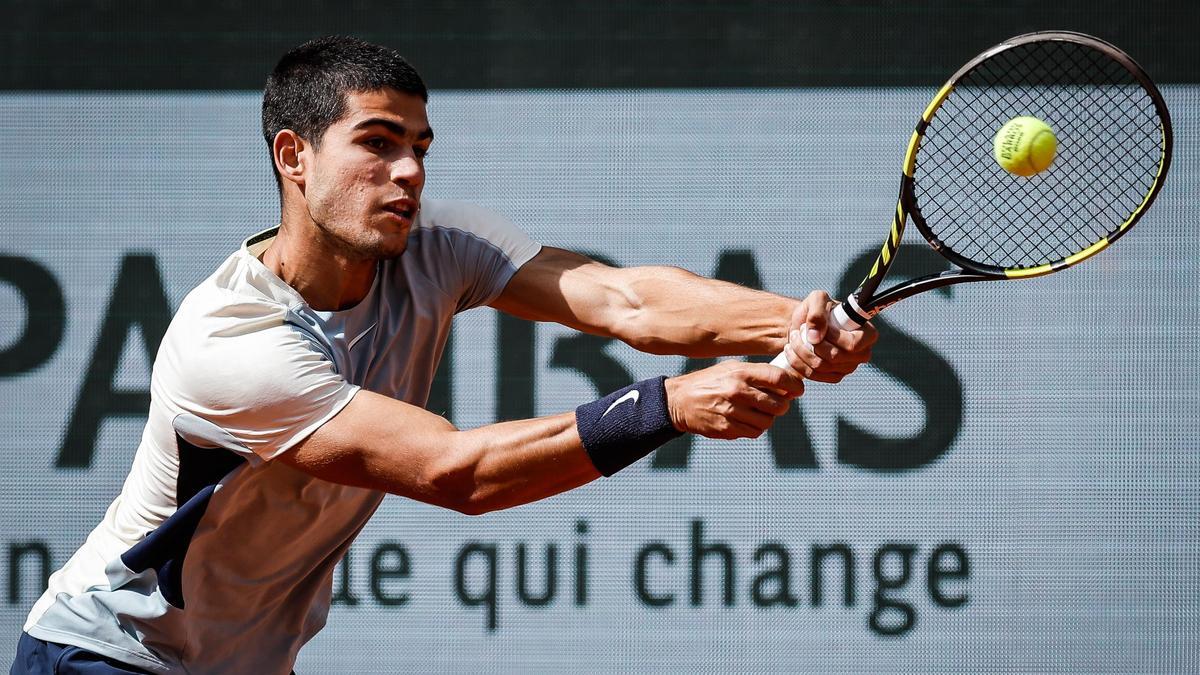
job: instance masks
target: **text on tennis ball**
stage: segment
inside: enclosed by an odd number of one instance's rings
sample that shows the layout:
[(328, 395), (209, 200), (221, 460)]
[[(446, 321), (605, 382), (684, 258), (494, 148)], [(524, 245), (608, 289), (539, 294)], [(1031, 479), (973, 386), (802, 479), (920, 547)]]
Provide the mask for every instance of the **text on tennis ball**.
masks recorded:
[(1051, 127), (1041, 120), (1030, 116), (1020, 116), (1006, 122), (997, 133), (994, 139), (994, 156), (999, 165), (1011, 174), (1027, 177), (1043, 172), (1053, 163), (1057, 149), (1057, 138)]

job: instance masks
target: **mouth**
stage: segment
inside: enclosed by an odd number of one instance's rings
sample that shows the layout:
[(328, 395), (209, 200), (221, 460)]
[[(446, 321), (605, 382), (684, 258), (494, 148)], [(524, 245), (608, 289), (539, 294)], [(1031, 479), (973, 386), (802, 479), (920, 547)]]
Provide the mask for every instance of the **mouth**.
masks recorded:
[(415, 217), (419, 209), (419, 202), (408, 198), (389, 202), (383, 205), (383, 211), (393, 214), (406, 221), (412, 221)]

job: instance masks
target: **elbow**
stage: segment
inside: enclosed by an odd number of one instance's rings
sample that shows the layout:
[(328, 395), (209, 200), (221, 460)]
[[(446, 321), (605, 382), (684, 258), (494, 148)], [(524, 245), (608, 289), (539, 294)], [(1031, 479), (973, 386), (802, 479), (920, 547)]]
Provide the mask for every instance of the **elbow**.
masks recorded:
[(497, 509), (483, 497), (482, 491), (477, 484), (469, 487), (455, 485), (443, 489), (439, 500), (443, 507), (465, 516), (480, 516)]
[(468, 516), (480, 516), (491, 512), (495, 509), (479, 502), (474, 502), (469, 500), (460, 503), (456, 506), (450, 508), (460, 514)]
[(486, 498), (484, 486), (480, 478), (480, 470), (479, 453), (456, 450), (448, 453), (445, 458), (430, 467), (426, 477), (422, 482), (426, 487), (427, 502), (469, 516), (477, 516), (496, 510)]

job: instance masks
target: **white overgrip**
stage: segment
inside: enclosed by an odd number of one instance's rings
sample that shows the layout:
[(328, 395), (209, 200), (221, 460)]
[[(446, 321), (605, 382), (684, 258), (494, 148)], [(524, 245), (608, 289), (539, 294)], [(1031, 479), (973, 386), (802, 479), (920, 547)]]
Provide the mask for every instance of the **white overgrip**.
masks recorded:
[[(843, 304), (837, 304), (830, 314), (830, 321), (833, 326), (843, 330), (856, 330), (862, 326), (850, 317), (845, 310)], [(785, 352), (780, 352), (770, 363), (774, 366), (781, 368), (786, 368), (788, 364)], [(805, 344), (811, 352), (814, 347), (808, 342), (807, 333), (806, 331), (801, 334)]]

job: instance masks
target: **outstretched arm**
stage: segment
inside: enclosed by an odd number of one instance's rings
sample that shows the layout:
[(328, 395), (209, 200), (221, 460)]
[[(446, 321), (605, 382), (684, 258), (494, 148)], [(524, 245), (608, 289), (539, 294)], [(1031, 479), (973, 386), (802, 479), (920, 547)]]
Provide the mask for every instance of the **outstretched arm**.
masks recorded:
[[(592, 481), (602, 475), (597, 466), (612, 471), (653, 449), (628, 428), (662, 426), (652, 439), (682, 431), (723, 439), (759, 436), (803, 389), (803, 381), (784, 371), (765, 364), (728, 362), (667, 380), (659, 387), (660, 407), (643, 405), (652, 393), (643, 387), (643, 401), (600, 400), (599, 407), (580, 407), (591, 422), (577, 424), (576, 413), (500, 423), (462, 432), (443, 418), (418, 407), (361, 389), (339, 413), (294, 447), (278, 459), (308, 474), (331, 482), (384, 491), (470, 514), (478, 514), (536, 501)], [(639, 453), (629, 456), (621, 445), (622, 433)]]
[[(492, 307), (529, 320), (556, 322), (590, 333), (619, 339), (643, 352), (704, 357), (739, 355), (775, 355), (791, 344), (789, 360), (800, 375), (822, 381), (837, 381), (869, 359), (871, 346), (878, 336), (874, 328), (868, 325), (857, 331), (840, 331), (827, 325), (828, 312), (832, 305), (827, 294), (815, 291), (802, 301), (702, 277), (678, 268), (658, 266), (614, 268), (566, 250), (546, 247), (517, 272)], [(800, 332), (812, 331), (808, 341), (817, 347), (809, 351)]]

